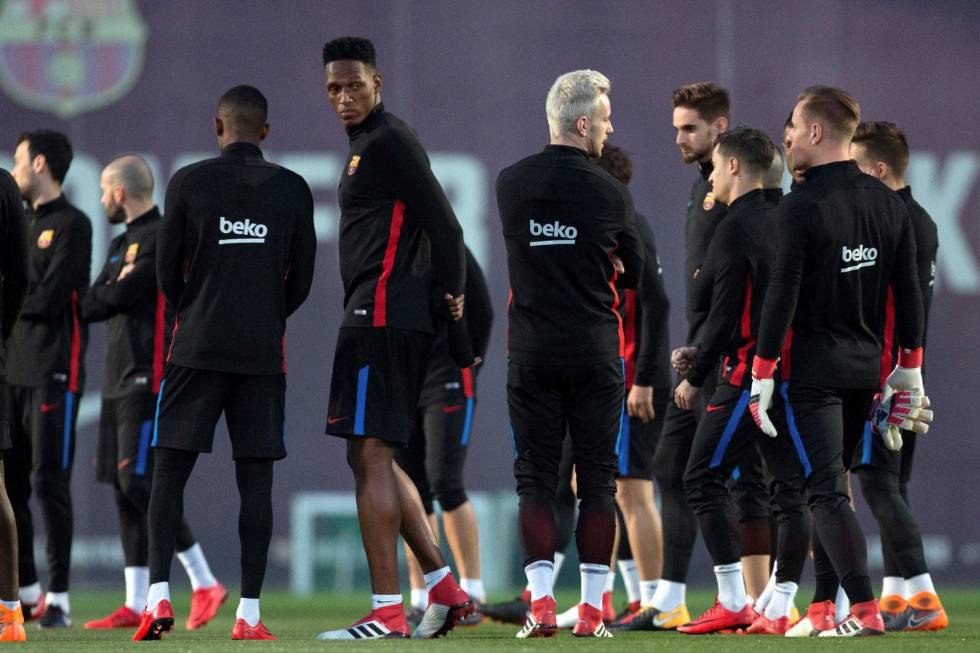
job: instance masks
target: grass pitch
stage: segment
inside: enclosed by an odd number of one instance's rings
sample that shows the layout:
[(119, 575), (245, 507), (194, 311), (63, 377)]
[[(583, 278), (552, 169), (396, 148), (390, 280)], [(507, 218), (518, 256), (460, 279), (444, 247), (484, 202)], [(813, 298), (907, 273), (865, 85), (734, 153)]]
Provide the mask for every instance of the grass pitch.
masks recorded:
[[(938, 633), (902, 633), (861, 640), (803, 640), (758, 636), (689, 636), (673, 633), (620, 633), (610, 640), (574, 639), (567, 630), (550, 640), (515, 640), (516, 627), (490, 623), (474, 628), (458, 628), (446, 638), (434, 641), (323, 642), (312, 639), (320, 631), (345, 627), (366, 614), (369, 606), (367, 596), (320, 595), (307, 599), (296, 599), (284, 593), (268, 592), (262, 598), (263, 621), (280, 640), (275, 642), (234, 642), (229, 639), (237, 601), (230, 598), (220, 611), (218, 617), (203, 629), (191, 632), (182, 629), (188, 610), (188, 595), (176, 595), (174, 604), (177, 620), (175, 631), (160, 642), (131, 642), (132, 631), (89, 631), (83, 629), (84, 621), (106, 615), (122, 601), (121, 593), (73, 593), (71, 597), (75, 626), (67, 630), (40, 630), (33, 624), (28, 624), (28, 643), (17, 650), (29, 649), (64, 653), (76, 651), (132, 651), (137, 648), (159, 651), (180, 651), (207, 653), (257, 648), (296, 651), (340, 650), (353, 653), (363, 651), (509, 651), (514, 652), (560, 650), (565, 651), (632, 651), (663, 648), (678, 653), (722, 650), (726, 653), (780, 651), (859, 649), (863, 651), (911, 652), (980, 651), (980, 589), (943, 591), (942, 598), (950, 615), (951, 627)], [(692, 616), (707, 608), (712, 598), (708, 592), (700, 591), (689, 594)], [(577, 594), (560, 593), (559, 610), (577, 600)], [(808, 590), (804, 589), (798, 602), (801, 607)]]

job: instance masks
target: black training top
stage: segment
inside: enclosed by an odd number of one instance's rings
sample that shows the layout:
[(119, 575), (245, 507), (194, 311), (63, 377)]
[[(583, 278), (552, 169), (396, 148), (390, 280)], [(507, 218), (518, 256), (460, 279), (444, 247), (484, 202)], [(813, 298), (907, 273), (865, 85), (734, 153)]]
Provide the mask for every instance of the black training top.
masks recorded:
[(80, 302), (89, 282), (92, 244), (92, 230), (90, 220), (62, 195), (28, 213), (28, 291), (18, 318), (8, 342), (8, 382), (12, 385), (42, 387), (50, 384), (65, 385), (70, 392), (80, 392), (84, 387), (84, 358), (88, 337), (88, 327), (80, 320)]
[(805, 172), (806, 183), (783, 199), (776, 209), (775, 231), (779, 245), (763, 310), (758, 347), (759, 357), (776, 360), (785, 339), (790, 338), (782, 362), (782, 377), (825, 387), (870, 388), (878, 386), (889, 285), (894, 288), (899, 345), (912, 350), (922, 345), (924, 315), (916, 267), (916, 244), (907, 209), (898, 195), (876, 179), (862, 173), (853, 161), (840, 161), (811, 168)]
[(304, 302), (312, 284), (316, 243), (311, 190), (301, 176), (265, 160), (257, 146), (239, 141), (225, 147), (220, 156), (183, 167), (173, 176), (167, 188), (165, 215), (158, 232), (156, 267), (159, 285), (167, 301), (176, 309), (176, 323), (168, 360), (185, 367), (253, 375), (285, 373), (284, 340), (286, 318)]
[(84, 297), (82, 304), (82, 317), (89, 322), (108, 320), (106, 362), (102, 390), (102, 398), (117, 398), (133, 392), (158, 392), (163, 373), (164, 359), (173, 324), (173, 309), (169, 310), (163, 295), (158, 289), (155, 265), (157, 234), (162, 218), (155, 207), (127, 224), (125, 232), (115, 237), (109, 245), (107, 259), (103, 268)]
[(5, 347), (4, 342), (14, 326), (27, 289), (27, 281), (26, 224), (20, 191), (14, 179), (6, 170), (0, 169), (0, 383), (6, 379)]
[(508, 348), (511, 360), (520, 364), (554, 366), (590, 365), (624, 357), (625, 351), (621, 318), (615, 310), (620, 300), (615, 285), (617, 278), (610, 255), (615, 254), (623, 261), (625, 272), (620, 280), (624, 288), (635, 288), (643, 274), (643, 247), (637, 232), (632, 197), (625, 186), (590, 161), (584, 149), (550, 144), (542, 152), (528, 157), (502, 171), (497, 180), (496, 193), (508, 257), (510, 285)]
[(733, 386), (751, 387), (751, 368), (762, 310), (763, 301), (766, 296), (773, 248), (771, 243), (772, 223), (770, 212), (773, 206), (762, 189), (748, 192), (734, 200), (728, 208), (727, 216), (717, 229), (710, 245), (702, 272), (708, 291), (697, 298), (697, 309), (709, 311), (700, 333), (693, 365), (685, 377), (693, 385), (700, 388), (723, 356), (721, 379)]
[(701, 293), (705, 292), (700, 274), (701, 269), (704, 264), (708, 249), (715, 230), (725, 216), (727, 209), (722, 203), (715, 201), (708, 179), (713, 169), (711, 162), (698, 163), (699, 176), (692, 187), (688, 204), (685, 228), (685, 291), (688, 326), (687, 344), (697, 342), (699, 331), (707, 316), (706, 306), (699, 310), (695, 306), (695, 298)]
[(340, 270), (345, 292), (343, 327), (388, 327), (434, 333), (436, 316), (443, 294), (447, 292), (455, 296), (463, 292), (465, 281), (465, 261), (462, 231), (442, 188), (432, 173), (428, 157), (411, 129), (379, 104), (359, 125), (348, 130), (350, 145), (346, 166), (341, 175), (339, 194), (341, 215), (339, 233)]
[[(448, 324), (441, 320), (437, 325), (437, 333), (420, 400), (418, 405), (426, 406), (456, 397), (462, 392), (467, 397), (475, 397), (475, 383), (478, 367), (461, 370), (450, 353), (448, 338)], [(494, 316), (492, 305), (484, 274), (470, 250), (466, 247), (466, 273), (464, 322), (470, 339), (473, 354), (485, 360)]]
[(643, 277), (637, 290), (621, 289), (622, 298), (618, 310), (623, 321), (625, 344), (625, 366), (627, 390), (635, 385), (665, 388), (671, 385), (671, 371), (668, 334), (669, 302), (665, 289), (654, 234), (645, 217), (636, 213), (636, 225), (644, 250), (645, 259)]

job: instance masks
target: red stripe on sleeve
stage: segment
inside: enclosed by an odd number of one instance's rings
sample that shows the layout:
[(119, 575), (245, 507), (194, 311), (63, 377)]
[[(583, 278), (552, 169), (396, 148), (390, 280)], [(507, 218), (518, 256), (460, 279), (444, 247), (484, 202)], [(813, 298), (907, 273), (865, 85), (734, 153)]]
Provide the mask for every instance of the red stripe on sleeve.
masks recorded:
[(70, 305), (72, 324), (72, 332), (70, 356), (69, 391), (74, 393), (78, 393), (78, 384), (80, 372), (81, 356), (81, 341), (80, 324), (78, 312), (78, 291), (72, 291), (70, 301)]
[(166, 301), (162, 293), (158, 290), (155, 314), (153, 350), (152, 385), (153, 394), (158, 394), (163, 375), (165, 332), (166, 308)]
[(625, 340), (623, 322), (622, 318), (618, 312), (617, 309), (619, 305), (619, 296), (614, 285), (618, 275), (614, 271), (612, 279), (609, 282), (609, 286), (613, 295), (613, 302), (611, 308), (612, 313), (616, 316), (618, 323), (619, 349), (619, 358), (625, 358)]
[(743, 341), (743, 345), (738, 349), (737, 356), (738, 362), (731, 376), (731, 383), (737, 386), (741, 386), (749, 363), (747, 356), (749, 350), (756, 344), (756, 339), (751, 336), (751, 314), (752, 282), (751, 277), (747, 277), (746, 282), (744, 304), (743, 312), (741, 318), (741, 337)]
[(403, 221), (404, 205), (401, 200), (396, 200), (392, 212), (390, 228), (383, 261), (382, 273), (379, 278), (375, 293), (375, 302), (373, 320), (373, 327), (383, 327), (387, 325), (386, 304), (386, 286), (394, 267), (398, 242)]
[(627, 392), (633, 385), (635, 372), (636, 354), (636, 305), (637, 303), (635, 291), (627, 289), (624, 292), (624, 307), (626, 315), (624, 326), (625, 348), (625, 364), (626, 386)]
[(879, 383), (882, 385), (891, 372), (894, 366), (893, 352), (895, 329), (895, 311), (893, 289), (889, 285), (887, 293), (884, 331)]

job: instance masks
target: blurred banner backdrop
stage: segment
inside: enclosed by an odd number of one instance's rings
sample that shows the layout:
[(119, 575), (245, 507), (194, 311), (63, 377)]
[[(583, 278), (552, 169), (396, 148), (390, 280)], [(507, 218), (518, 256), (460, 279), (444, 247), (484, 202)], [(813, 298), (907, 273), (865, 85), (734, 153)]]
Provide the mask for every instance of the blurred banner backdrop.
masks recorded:
[[(94, 272), (102, 265), (110, 232), (99, 203), (99, 171), (114, 155), (143, 153), (155, 170), (160, 203), (168, 178), (179, 166), (217, 152), (210, 122), (219, 96), (234, 84), (257, 85), (269, 98), (271, 133), (263, 148), (269, 158), (302, 173), (314, 191), (319, 245), (316, 280), (310, 299), (288, 324), (288, 458), (276, 467), (276, 546), (269, 584), (286, 584), (290, 501), (297, 492), (352, 490), (343, 441), (323, 435), (332, 353), (343, 302), (337, 258), (337, 183), (346, 163), (346, 136), (326, 100), (320, 50), (325, 40), (346, 34), (370, 37), (377, 46), (385, 106), (415, 127), (463, 225), (468, 243), (485, 267), (498, 312), (491, 347), (480, 377), (478, 406), (466, 472), (473, 490), (511, 492), (513, 485), (504, 389), (507, 278), (493, 189), (498, 170), (547, 144), (544, 96), (557, 74), (592, 67), (612, 78), (613, 141), (633, 154), (635, 205), (653, 222), (672, 304), (670, 344), (683, 345), (683, 219), (695, 168), (683, 164), (672, 138), (670, 92), (683, 83), (711, 79), (727, 87), (733, 98), (732, 124), (763, 128), (776, 140), (801, 88), (817, 83), (845, 87), (860, 101), (864, 118), (892, 120), (905, 130), (913, 152), (908, 182), (940, 227), (940, 250), (927, 353), (928, 389), (938, 412), (933, 431), (920, 443), (911, 493), (937, 579), (947, 583), (980, 582), (980, 523), (976, 520), (980, 461), (976, 413), (980, 359), (980, 135), (970, 118), (980, 112), (980, 87), (974, 82), (980, 61), (980, 5), (971, 1), (808, 2), (711, 0), (650, 2), (373, 0), (364, 2), (233, 0), (158, 2), (127, 0), (8, 0), (0, 5), (0, 165), (9, 169), (18, 132), (44, 127), (66, 131), (76, 150), (65, 191), (95, 224)], [(77, 579), (121, 583), (119, 546), (111, 489), (94, 483), (92, 471), (105, 331), (95, 325), (87, 358), (89, 373), (73, 479), (77, 530)], [(237, 495), (224, 425), (220, 426), (214, 455), (202, 457), (187, 493), (187, 515), (221, 576), (237, 585)], [(691, 573), (706, 580), (710, 572), (701, 545)], [(872, 541), (877, 531), (862, 506), (862, 518)], [(483, 551), (486, 556), (518, 556), (510, 545), (507, 551)], [(346, 538), (359, 561), (358, 539)]]

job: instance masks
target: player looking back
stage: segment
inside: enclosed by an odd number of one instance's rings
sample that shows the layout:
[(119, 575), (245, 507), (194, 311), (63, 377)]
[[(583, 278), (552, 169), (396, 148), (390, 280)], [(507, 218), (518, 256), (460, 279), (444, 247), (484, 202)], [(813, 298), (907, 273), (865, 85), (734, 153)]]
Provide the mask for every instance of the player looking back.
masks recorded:
[(160, 289), (176, 313), (176, 326), (157, 405), (153, 481), (148, 515), (150, 583), (146, 609), (133, 640), (157, 639), (174, 626), (168, 578), (183, 509), (183, 491), (199, 454), (211, 452), (215, 427), (223, 412), (230, 435), (240, 497), (241, 595), (231, 639), (274, 639), (260, 619), (259, 600), (271, 538), (273, 462), (285, 457), (285, 361), (284, 344), (286, 319), (305, 301), (312, 283), (316, 242), (311, 191), (301, 176), (265, 160), (259, 146), (269, 132), (267, 100), (257, 88), (243, 85), (231, 89), (222, 96), (213, 122), (221, 155), (181, 168), (168, 184), (164, 218), (157, 235), (156, 271)]
[(556, 536), (554, 502), (563, 443), (567, 430), (572, 442), (580, 510), (576, 535), (583, 591), (574, 635), (609, 637), (602, 618), (602, 597), (611, 558), (615, 528), (614, 506), (617, 438), (621, 428), (625, 385), (623, 362), (625, 346), (615, 283), (619, 272), (624, 287), (635, 288), (643, 272), (643, 246), (637, 234), (632, 199), (626, 187), (589, 160), (600, 156), (605, 139), (612, 133), (609, 80), (597, 71), (579, 70), (558, 77), (545, 101), (552, 144), (502, 171), (497, 180), (497, 198), (507, 251), (511, 294), (508, 311), (509, 327), (508, 403), (515, 454), (514, 470), (520, 502), (519, 514), (525, 571), (531, 586), (531, 611), (518, 637), (553, 636), (557, 629), (552, 583)]
[[(778, 205), (776, 228), (779, 244), (760, 324), (750, 409), (758, 425), (770, 436), (777, 434), (766, 413), (771, 403), (776, 365), (782, 352), (780, 394), (784, 400), (790, 438), (781, 437), (782, 465), (801, 465), (813, 519), (813, 546), (817, 589), (807, 615), (786, 634), (792, 636), (821, 631), (821, 636), (865, 636), (885, 632), (870, 582), (864, 536), (850, 506), (842, 459), (844, 433), (861, 432), (879, 385), (883, 326), (889, 285), (895, 289), (895, 314), (901, 350), (898, 365), (885, 384), (895, 390), (922, 389), (921, 368), (924, 315), (915, 265), (915, 241), (907, 211), (899, 196), (875, 179), (863, 174), (849, 157), (848, 146), (860, 119), (860, 107), (846, 91), (819, 85), (802, 91), (794, 108), (788, 142), (795, 169), (804, 171), (805, 182)], [(798, 583), (805, 557), (796, 546), (791, 561), (781, 540), (777, 570), (778, 583)], [(838, 584), (842, 585), (852, 603), (851, 615), (834, 629), (834, 602)], [(793, 330), (784, 351), (780, 352), (791, 326)]]
[(381, 101), (382, 78), (377, 69), (374, 45), (365, 38), (343, 37), (324, 44), (323, 57), (328, 97), (349, 136), (350, 148), (338, 191), (341, 211), (339, 243), (341, 277), (344, 285), (344, 313), (334, 357), (326, 432), (347, 439), (348, 461), (354, 473), (359, 522), (371, 578), (373, 612), (346, 629), (321, 633), (319, 639), (401, 638), (409, 636), (398, 579), (397, 538), (400, 531), (421, 564), (430, 604), (412, 637), (440, 637), (473, 611), (472, 603), (457, 583), (438, 548), (413, 481), (394, 463), (394, 449), (407, 444), (416, 430), (416, 414), (432, 352), (437, 320), (450, 320), (447, 338), (457, 367), (470, 367), (474, 358), (457, 349), (456, 344), (469, 341), (462, 318), (465, 263), (462, 230), (416, 136), (404, 122), (386, 111)]

